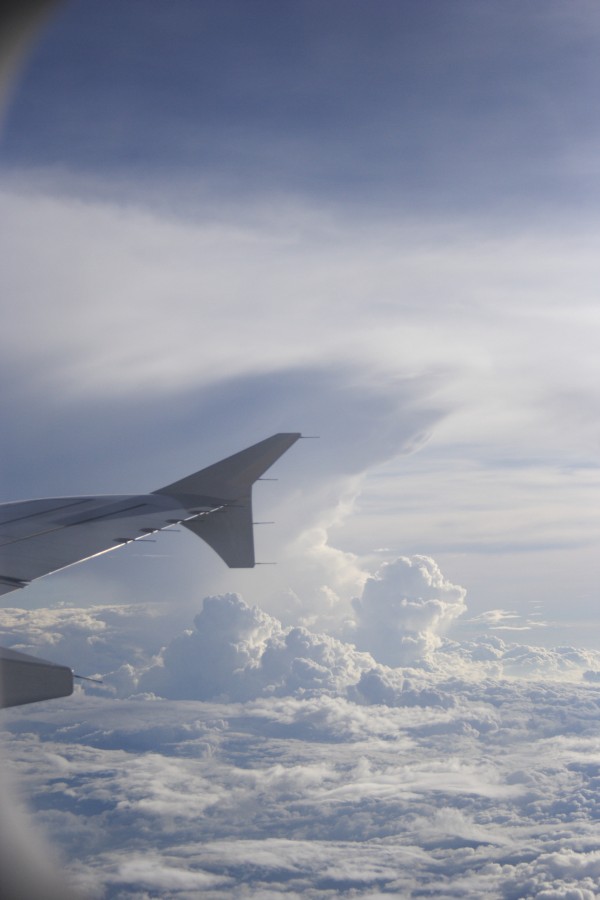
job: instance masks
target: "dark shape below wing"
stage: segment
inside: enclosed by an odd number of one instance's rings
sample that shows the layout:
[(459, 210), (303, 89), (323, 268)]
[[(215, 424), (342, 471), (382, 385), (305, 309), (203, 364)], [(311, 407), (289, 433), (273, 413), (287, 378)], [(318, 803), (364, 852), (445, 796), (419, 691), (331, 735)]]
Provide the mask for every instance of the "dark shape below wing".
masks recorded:
[(71, 695), (73, 691), (73, 674), (70, 668), (52, 663), (11, 649), (0, 648), (0, 708), (9, 707)]

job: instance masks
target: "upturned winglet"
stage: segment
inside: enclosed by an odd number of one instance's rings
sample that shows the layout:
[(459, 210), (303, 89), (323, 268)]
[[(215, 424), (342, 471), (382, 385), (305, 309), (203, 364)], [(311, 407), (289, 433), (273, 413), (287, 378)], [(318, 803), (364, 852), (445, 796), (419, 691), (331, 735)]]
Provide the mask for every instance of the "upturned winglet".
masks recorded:
[(181, 523), (206, 542), (231, 568), (250, 567), (255, 566), (252, 508), (252, 485), (301, 437), (301, 433), (279, 433), (195, 473), (157, 490), (153, 493), (177, 498), (193, 515), (196, 508), (210, 509), (210, 515), (201, 514)]

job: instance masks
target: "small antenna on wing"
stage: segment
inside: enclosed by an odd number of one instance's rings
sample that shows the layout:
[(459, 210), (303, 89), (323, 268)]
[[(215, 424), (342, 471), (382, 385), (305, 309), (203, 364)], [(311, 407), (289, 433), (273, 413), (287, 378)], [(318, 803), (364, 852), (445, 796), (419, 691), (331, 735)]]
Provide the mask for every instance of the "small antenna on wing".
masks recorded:
[(73, 673), (73, 677), (81, 680), (85, 680), (93, 683), (103, 685), (104, 683), (101, 679), (97, 679), (85, 676), (82, 676), (75, 673)]

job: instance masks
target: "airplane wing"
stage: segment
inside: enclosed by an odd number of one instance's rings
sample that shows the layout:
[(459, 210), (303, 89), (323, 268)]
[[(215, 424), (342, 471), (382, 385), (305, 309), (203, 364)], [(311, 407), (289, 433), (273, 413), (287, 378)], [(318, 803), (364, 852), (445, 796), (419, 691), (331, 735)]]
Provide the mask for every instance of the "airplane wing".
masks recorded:
[[(183, 525), (210, 545), (231, 568), (255, 566), (252, 511), (252, 484), (288, 449), (302, 436), (298, 433), (279, 433), (193, 474), (148, 494), (51, 498), (0, 504), (0, 594), (26, 587), (32, 580), (92, 557), (97, 556), (177, 524)], [(3, 682), (13, 672), (22, 675), (28, 663), (26, 659), (16, 663), (0, 657), (0, 673)], [(22, 702), (33, 702), (46, 696), (35, 696)]]

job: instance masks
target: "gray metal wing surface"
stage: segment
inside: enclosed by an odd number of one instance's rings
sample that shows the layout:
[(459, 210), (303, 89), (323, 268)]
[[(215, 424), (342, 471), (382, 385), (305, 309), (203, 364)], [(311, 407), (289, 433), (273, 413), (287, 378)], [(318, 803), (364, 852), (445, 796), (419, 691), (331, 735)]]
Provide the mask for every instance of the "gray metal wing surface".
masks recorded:
[[(84, 560), (113, 550), (176, 524), (182, 524), (209, 544), (230, 567), (253, 567), (255, 563), (252, 514), (252, 485), (280, 456), (300, 438), (300, 433), (279, 433), (193, 474), (148, 494), (70, 497), (27, 500), (0, 505), (0, 595), (25, 587), (33, 580)], [(0, 674), (4, 682), (9, 677), (23, 677), (27, 660), (5, 662), (1, 657)], [(38, 680), (43, 675), (38, 669), (34, 674)], [(17, 698), (20, 693), (16, 690), (9, 694)], [(0, 707), (3, 692), (0, 684)]]

